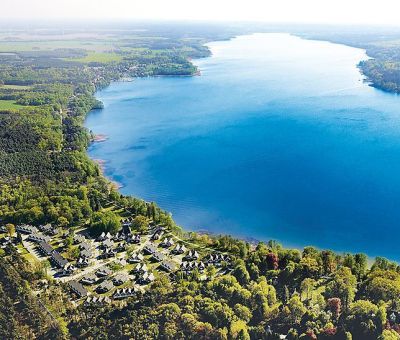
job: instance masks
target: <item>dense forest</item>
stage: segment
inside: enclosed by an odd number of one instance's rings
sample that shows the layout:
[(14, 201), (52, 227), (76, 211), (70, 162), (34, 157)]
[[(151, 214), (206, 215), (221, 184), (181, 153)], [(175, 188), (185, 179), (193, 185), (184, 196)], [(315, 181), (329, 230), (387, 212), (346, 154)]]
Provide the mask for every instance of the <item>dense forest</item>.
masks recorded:
[[(87, 157), (86, 149), (94, 136), (82, 126), (86, 115), (90, 110), (102, 107), (93, 94), (112, 81), (125, 77), (164, 75), (194, 75), (198, 71), (189, 59), (210, 55), (203, 42), (230, 37), (230, 32), (213, 29), (200, 31), (198, 27), (170, 27), (164, 30), (156, 25), (133, 39), (130, 32), (113, 37), (113, 49), (100, 52), (87, 51), (78, 40), (72, 48), (60, 48), (56, 42), (51, 50), (34, 49), (20, 52), (14, 50), (9, 40), (0, 42), (0, 46), (6, 54), (0, 56), (0, 223), (4, 230), (3, 239), (9, 234), (13, 241), (0, 249), (0, 339), (290, 339), (386, 339), (400, 339), (400, 265), (383, 258), (377, 258), (370, 264), (365, 254), (340, 254), (308, 247), (302, 250), (286, 249), (275, 242), (253, 244), (227, 236), (215, 236), (183, 232), (168, 215), (153, 203), (122, 195), (103, 177), (99, 166)], [(70, 239), (74, 230), (86, 225), (96, 234), (106, 231), (115, 234), (121, 230), (122, 211), (128, 211), (135, 217), (132, 227), (141, 232), (150, 220), (163, 226), (170, 234), (198, 248), (203, 261), (209, 263), (204, 270), (180, 271), (158, 276), (145, 292), (138, 292), (135, 297), (101, 306), (87, 305), (71, 299), (67, 286), (48, 275), (46, 263), (31, 261), (25, 256), (20, 234), (13, 232), (16, 225), (29, 224), (37, 226), (49, 223), (67, 233), (66, 246), (74, 257)], [(400, 91), (398, 48), (387, 51), (378, 48), (369, 52), (374, 59), (361, 64), (362, 71), (378, 86), (393, 91)], [(219, 261), (211, 261), (205, 250), (224, 255)], [(109, 206), (117, 206), (120, 210), (110, 211)], [(93, 38), (93, 44), (102, 43)]]

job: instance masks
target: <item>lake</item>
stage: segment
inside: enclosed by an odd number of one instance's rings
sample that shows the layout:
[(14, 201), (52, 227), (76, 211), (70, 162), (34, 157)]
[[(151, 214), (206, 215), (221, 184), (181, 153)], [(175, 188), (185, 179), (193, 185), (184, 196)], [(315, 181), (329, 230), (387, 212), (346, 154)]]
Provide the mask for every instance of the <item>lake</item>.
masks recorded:
[(397, 242), (400, 236), (400, 97), (368, 86), (357, 68), (359, 61), (367, 58), (364, 50), (327, 42), (307, 40), (286, 34), (265, 33), (242, 36), (226, 41), (209, 43), (212, 57), (195, 60), (201, 71), (201, 77), (159, 77), (136, 79), (132, 82), (117, 82), (96, 94), (106, 108), (90, 112), (85, 125), (95, 133), (108, 135), (108, 140), (91, 145), (88, 152), (92, 158), (105, 160), (105, 175), (122, 185), (121, 192), (156, 202), (163, 208), (171, 212), (176, 222), (188, 230), (202, 230), (264, 240), (275, 239), (287, 246), (299, 247), (313, 245), (338, 251), (364, 252), (371, 256), (379, 255), (400, 261)]

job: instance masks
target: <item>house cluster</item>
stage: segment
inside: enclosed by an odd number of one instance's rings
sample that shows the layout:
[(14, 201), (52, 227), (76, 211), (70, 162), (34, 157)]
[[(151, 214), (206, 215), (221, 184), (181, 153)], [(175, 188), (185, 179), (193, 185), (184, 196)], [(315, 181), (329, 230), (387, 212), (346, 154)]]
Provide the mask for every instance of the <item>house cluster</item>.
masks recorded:
[(8, 236), (5, 236), (0, 239), (0, 248), (6, 248), (9, 244), (13, 244), (13, 239)]
[(45, 234), (50, 236), (54, 236), (58, 234), (59, 233), (59, 229), (54, 227), (50, 224), (45, 224), (47, 225), (40, 225), (39, 224), (38, 229)]
[(86, 306), (102, 306), (110, 303), (111, 301), (109, 297), (105, 296), (88, 296), (85, 301), (84, 304)]
[(22, 234), (24, 234), (28, 235), (27, 240), (33, 242), (39, 242), (43, 241), (46, 242), (50, 242), (51, 238), (51, 237), (42, 233), (37, 227), (29, 225), (17, 225), (15, 228), (16, 231)]
[(204, 263), (202, 262), (182, 262), (180, 268), (183, 272), (188, 273), (189, 273), (195, 269), (198, 269), (200, 273), (201, 272), (204, 271), (205, 267), (206, 267)]
[(124, 299), (129, 297), (133, 297), (136, 293), (138, 291), (137, 288), (133, 287), (135, 288), (126, 288), (118, 289), (114, 292), (113, 297), (113, 299), (118, 300)]
[[(103, 232), (98, 238), (97, 241), (101, 243), (99, 248), (103, 251), (100, 257), (104, 259), (114, 257), (119, 253), (127, 250), (129, 244), (135, 244), (140, 243), (141, 239), (140, 234), (133, 234), (129, 225), (123, 225), (122, 230), (113, 237), (109, 232), (107, 233)], [(119, 243), (115, 245), (115, 242)]]
[(136, 275), (136, 282), (140, 284), (147, 284), (153, 281), (155, 277), (154, 277), (153, 273), (149, 272), (146, 264), (142, 262), (143, 263), (138, 263), (132, 271), (132, 273)]
[(76, 266), (80, 268), (86, 267), (89, 266), (91, 259), (93, 256), (92, 247), (88, 240), (84, 235), (80, 234), (75, 234), (73, 239), (74, 243), (74, 244), (78, 245), (79, 251), (79, 256), (76, 262)]
[(217, 267), (219, 267), (223, 264), (221, 263), (224, 262), (230, 263), (231, 262), (231, 258), (229, 255), (225, 255), (220, 253), (211, 253), (213, 254), (209, 254), (205, 259), (208, 264), (211, 264)]
[(60, 269), (59, 275), (61, 276), (70, 275), (74, 273), (75, 269), (75, 267), (48, 243), (45, 241), (38, 241), (37, 244), (38, 249), (40, 253), (44, 256), (49, 256), (50, 258), (51, 263)]

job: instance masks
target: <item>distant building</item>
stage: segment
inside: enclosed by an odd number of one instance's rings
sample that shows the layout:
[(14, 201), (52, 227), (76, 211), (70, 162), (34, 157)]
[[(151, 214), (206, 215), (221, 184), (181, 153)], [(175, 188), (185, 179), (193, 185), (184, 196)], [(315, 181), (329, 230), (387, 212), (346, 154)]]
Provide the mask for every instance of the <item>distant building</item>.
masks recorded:
[(133, 268), (133, 273), (137, 273), (141, 274), (148, 271), (147, 267), (145, 263), (139, 263), (139, 265), (138, 263), (134, 269)]
[(181, 244), (177, 244), (173, 250), (171, 252), (174, 254), (179, 255), (184, 253), (185, 251), (186, 253), (186, 249), (185, 245)]
[(93, 274), (88, 274), (84, 276), (83, 276), (81, 280), (79, 281), (84, 284), (91, 285), (97, 282), (97, 277)]
[(160, 244), (161, 247), (167, 248), (172, 247), (170, 246), (174, 245), (174, 243), (173, 239), (170, 237), (171, 238), (166, 237)]
[(198, 252), (194, 250), (190, 250), (186, 256), (185, 255), (185, 259), (190, 261), (192, 260), (196, 260), (200, 257), (199, 256)]
[(110, 298), (106, 296), (88, 296), (84, 304), (86, 306), (103, 306), (111, 302)]
[(27, 240), (33, 242), (48, 242), (46, 243), (50, 242), (51, 238), (48, 236), (42, 234), (38, 232), (34, 233), (30, 233), (27, 239)]

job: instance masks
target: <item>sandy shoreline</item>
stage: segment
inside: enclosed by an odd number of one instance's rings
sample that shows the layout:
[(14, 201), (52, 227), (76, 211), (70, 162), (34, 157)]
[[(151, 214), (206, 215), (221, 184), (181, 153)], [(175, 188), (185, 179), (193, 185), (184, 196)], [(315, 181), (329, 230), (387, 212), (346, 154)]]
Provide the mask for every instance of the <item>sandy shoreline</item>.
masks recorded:
[(109, 137), (107, 135), (103, 134), (97, 134), (92, 137), (92, 142), (103, 142), (107, 140), (108, 140)]
[(107, 176), (105, 174), (105, 169), (106, 161), (102, 159), (93, 159), (92, 157), (92, 159), (95, 163), (99, 165), (100, 170), (102, 174), (111, 184), (116, 190), (118, 190), (124, 186), (120, 183), (114, 180), (112, 180)]

